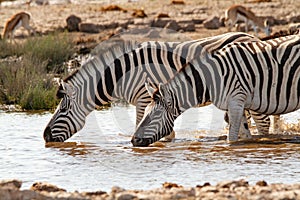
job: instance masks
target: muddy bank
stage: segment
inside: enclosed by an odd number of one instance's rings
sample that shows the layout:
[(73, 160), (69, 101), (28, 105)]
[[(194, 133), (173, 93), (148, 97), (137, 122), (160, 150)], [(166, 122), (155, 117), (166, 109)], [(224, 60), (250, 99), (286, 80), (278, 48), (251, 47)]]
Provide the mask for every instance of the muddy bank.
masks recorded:
[(33, 184), (29, 189), (20, 189), (22, 185), (22, 182), (18, 180), (4, 180), (0, 182), (0, 196), (2, 200), (8, 200), (12, 199), (16, 200), (31, 199), (52, 199), (63, 200), (68, 199), (77, 200), (82, 200), (89, 199), (94, 200), (98, 199), (109, 200), (116, 199), (120, 200), (143, 199), (209, 199), (250, 199), (279, 200), (288, 199), (292, 200), (300, 199), (300, 183), (294, 184), (269, 184), (264, 181), (259, 181), (254, 185), (250, 185), (246, 180), (228, 181), (224, 181), (220, 182), (215, 185), (211, 185), (207, 183), (193, 187), (184, 187), (174, 183), (164, 183), (161, 188), (149, 190), (128, 190), (118, 187), (113, 187), (110, 192), (102, 191), (100, 185), (98, 191), (90, 192), (69, 192), (64, 189), (51, 184), (38, 182)]

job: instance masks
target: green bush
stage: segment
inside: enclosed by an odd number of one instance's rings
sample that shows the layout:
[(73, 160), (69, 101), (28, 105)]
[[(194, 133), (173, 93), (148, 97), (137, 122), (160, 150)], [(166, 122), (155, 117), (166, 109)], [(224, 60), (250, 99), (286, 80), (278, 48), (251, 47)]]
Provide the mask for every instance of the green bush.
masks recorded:
[(55, 97), (56, 90), (56, 86), (53, 85), (53, 78), (55, 73), (62, 70), (63, 62), (67, 61), (74, 52), (71, 41), (64, 35), (49, 35), (47, 36), (30, 38), (22, 43), (11, 43), (3, 41), (0, 41), (0, 58), (7, 58), (0, 60), (0, 103), (11, 104), (20, 104), (22, 108), (29, 110), (53, 109), (57, 105), (58, 101)]
[(58, 101), (55, 97), (56, 92), (56, 88), (45, 88), (43, 84), (44, 83), (38, 83), (38, 84), (34, 86), (30, 86), (30, 88), (23, 95), (20, 100), (20, 105), (23, 109), (30, 110), (47, 110), (52, 109), (57, 105)]
[(46, 68), (48, 72), (60, 72), (63, 70), (61, 66), (62, 66), (63, 62), (64, 62), (72, 56), (75, 52), (71, 41), (65, 34), (57, 35), (59, 34), (55, 34), (37, 38), (31, 38), (26, 41), (23, 45), (23, 50), (24, 54), (31, 54), (34, 58), (39, 59), (45, 61), (49, 62), (48, 63)]

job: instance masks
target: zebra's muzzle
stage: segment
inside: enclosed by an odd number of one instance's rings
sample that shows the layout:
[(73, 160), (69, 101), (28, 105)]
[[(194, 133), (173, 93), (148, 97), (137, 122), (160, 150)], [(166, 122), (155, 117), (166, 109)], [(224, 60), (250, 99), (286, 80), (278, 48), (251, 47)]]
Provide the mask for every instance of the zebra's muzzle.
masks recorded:
[(141, 138), (134, 136), (133, 135), (131, 142), (133, 145), (133, 146), (140, 147), (146, 147), (150, 145), (152, 143), (150, 139), (145, 138)]
[(44, 135), (43, 135), (45, 142), (53, 142), (53, 139), (51, 130), (49, 126), (48, 125), (44, 131)]

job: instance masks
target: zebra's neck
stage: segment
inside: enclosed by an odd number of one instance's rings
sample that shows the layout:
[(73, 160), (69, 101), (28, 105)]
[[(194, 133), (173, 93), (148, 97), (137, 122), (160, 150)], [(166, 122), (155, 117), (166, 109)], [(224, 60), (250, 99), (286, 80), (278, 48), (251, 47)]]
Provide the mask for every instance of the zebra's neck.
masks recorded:
[(195, 77), (195, 67), (190, 64), (189, 64), (179, 72), (169, 83), (165, 85), (170, 92), (173, 99), (176, 107), (179, 108), (179, 114), (192, 107), (210, 102), (210, 94), (204, 79), (202, 79), (199, 77)]

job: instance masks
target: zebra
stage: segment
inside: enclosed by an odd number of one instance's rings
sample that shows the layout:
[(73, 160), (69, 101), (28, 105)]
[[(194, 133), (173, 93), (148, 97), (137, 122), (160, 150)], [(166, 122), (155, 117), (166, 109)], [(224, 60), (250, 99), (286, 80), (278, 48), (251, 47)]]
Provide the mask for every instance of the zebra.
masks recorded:
[[(138, 125), (143, 117), (146, 106), (151, 102), (151, 98), (148, 93), (144, 85), (146, 80), (151, 82), (156, 86), (160, 83), (166, 83), (178, 71), (189, 62), (207, 52), (211, 52), (221, 48), (231, 42), (259, 40), (258, 39), (245, 33), (228, 33), (203, 39), (181, 42), (169, 42), (149, 41), (140, 43), (132, 41), (118, 42), (110, 48), (106, 49), (105, 52), (94, 54), (82, 64), (81, 68), (65, 79), (60, 82), (56, 97), (62, 99), (45, 129), (43, 135), (45, 142), (62, 142), (66, 140), (83, 128), (87, 115), (92, 112), (95, 108), (106, 104), (117, 99), (123, 99), (136, 106), (136, 125)], [(248, 131), (245, 129), (246, 137), (248, 137)], [(267, 124), (267, 121), (259, 124)]]
[(196, 105), (210, 101), (218, 108), (228, 112), (229, 120), (229, 131), (227, 139), (228, 143), (233, 143), (237, 141), (241, 122), (245, 120), (244, 109), (248, 109), (252, 112), (265, 115), (272, 115), (288, 113), (296, 110), (300, 108), (300, 34), (262, 41), (257, 41), (235, 42), (211, 53), (204, 55), (205, 59), (201, 58), (196, 58), (191, 61), (166, 84), (160, 83), (157, 90), (146, 83), (145, 85), (149, 93), (153, 100), (146, 109), (145, 115), (139, 126), (133, 136), (131, 141), (134, 146), (147, 146), (152, 143), (167, 135), (173, 127), (175, 119), (186, 110)]

